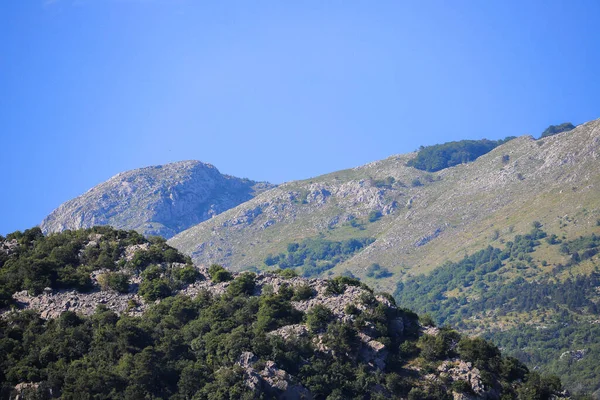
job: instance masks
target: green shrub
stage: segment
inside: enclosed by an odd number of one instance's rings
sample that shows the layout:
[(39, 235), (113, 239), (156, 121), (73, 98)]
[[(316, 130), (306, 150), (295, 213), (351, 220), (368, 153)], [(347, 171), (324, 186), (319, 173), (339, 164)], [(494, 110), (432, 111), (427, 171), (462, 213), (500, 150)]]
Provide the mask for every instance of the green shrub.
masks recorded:
[(232, 274), (223, 267), (220, 265), (216, 264), (212, 264), (209, 268), (208, 272), (210, 277), (216, 283), (226, 282), (231, 280), (233, 279)]
[(563, 123), (558, 125), (551, 125), (541, 134), (540, 138), (542, 138), (555, 135), (559, 133), (566, 132), (574, 129), (575, 127), (572, 123), (568, 122), (567, 123)]
[(360, 313), (360, 309), (353, 304), (349, 304), (345, 306), (344, 312), (348, 315), (359, 315)]
[(462, 393), (469, 394), (473, 393), (473, 390), (469, 382), (462, 380), (458, 380), (451, 383), (451, 390), (458, 393)]
[(316, 292), (311, 286), (307, 284), (304, 284), (299, 286), (295, 289), (293, 297), (291, 299), (294, 301), (300, 301), (307, 300), (315, 296)]
[(289, 269), (280, 269), (273, 271), (277, 274), (283, 278), (288, 279), (290, 279), (298, 276), (297, 272), (293, 269), (287, 268)]
[(378, 302), (376, 298), (372, 293), (368, 292), (364, 292), (360, 294), (359, 298), (359, 302), (365, 306), (368, 307), (373, 307), (378, 304)]
[(380, 211), (376, 210), (373, 210), (369, 212), (368, 217), (368, 221), (372, 223), (378, 220), (382, 217), (382, 213)]
[(263, 332), (272, 330), (282, 326), (299, 323), (302, 319), (302, 313), (292, 307), (290, 301), (278, 295), (264, 295), (260, 297), (255, 328), (257, 332)]
[(170, 286), (169, 281), (163, 278), (151, 280), (143, 280), (139, 288), (139, 295), (143, 297), (147, 301), (153, 301), (167, 297), (171, 295), (172, 291)]
[(180, 268), (175, 268), (172, 273), (174, 278), (179, 281), (187, 284), (191, 284), (197, 281), (201, 276), (200, 271), (192, 265), (187, 265)]
[(450, 142), (425, 147), (421, 147), (415, 158), (408, 161), (406, 165), (422, 170), (433, 172), (450, 167), (475, 160), (482, 155), (487, 153), (496, 147), (512, 139), (514, 137), (508, 137), (504, 140), (492, 141), (486, 139), (478, 140), (466, 140)]
[(99, 275), (97, 278), (99, 284), (102, 290), (106, 290), (111, 289), (121, 293), (127, 293), (129, 290), (129, 275), (123, 273), (111, 272), (110, 272)]
[(325, 295), (335, 295), (344, 294), (345, 290), (348, 285), (353, 286), (362, 287), (366, 287), (358, 279), (345, 276), (339, 276), (327, 281), (326, 286)]
[(500, 356), (500, 352), (497, 347), (483, 339), (478, 337), (472, 338), (465, 337), (458, 343), (458, 352), (461, 358), (474, 363), (478, 362), (487, 363), (491, 359)]
[(320, 304), (318, 304), (313, 307), (307, 311), (306, 316), (306, 323), (310, 331), (314, 333), (324, 331), (329, 323), (333, 320), (333, 314), (331, 310), (325, 306)]
[(366, 269), (366, 275), (367, 277), (371, 277), (375, 279), (381, 279), (385, 278), (390, 277), (393, 275), (387, 268), (383, 267), (376, 263), (374, 263)]
[(227, 289), (227, 293), (232, 296), (248, 295), (252, 295), (256, 286), (255, 282), (256, 274), (250, 272), (246, 272), (241, 274), (230, 283)]
[(432, 317), (432, 316), (428, 314), (425, 314), (419, 317), (419, 322), (420, 322), (422, 326), (429, 326), (434, 327), (436, 326), (435, 322)]

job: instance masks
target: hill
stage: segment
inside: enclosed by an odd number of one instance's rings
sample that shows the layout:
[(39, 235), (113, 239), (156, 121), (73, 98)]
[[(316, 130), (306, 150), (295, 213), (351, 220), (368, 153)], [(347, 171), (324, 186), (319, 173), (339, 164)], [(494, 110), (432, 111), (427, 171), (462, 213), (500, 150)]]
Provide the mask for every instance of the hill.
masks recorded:
[(84, 194), (61, 205), (42, 221), (40, 226), (44, 232), (58, 232), (67, 229), (87, 228), (98, 225), (109, 225), (121, 229), (133, 229), (147, 235), (157, 235), (167, 238), (215, 215), (250, 199), (258, 193), (274, 186), (267, 183), (262, 183), (221, 174), (214, 166), (196, 161), (184, 161), (170, 164), (149, 167), (123, 172), (96, 186)]
[[(430, 173), (406, 166), (417, 153), (395, 156), (357, 168), (337, 172), (307, 180), (287, 183), (259, 195), (251, 200), (176, 235), (168, 242), (202, 264), (221, 263), (234, 270), (269, 267), (273, 259), (286, 260), (283, 267), (294, 266), (303, 274), (352, 274), (378, 287), (393, 290), (397, 281), (430, 271), (447, 260), (456, 261), (494, 241), (508, 240), (518, 233), (527, 233), (533, 220), (544, 224), (549, 234), (574, 236), (590, 234), (600, 216), (600, 197), (597, 190), (600, 179), (598, 159), (600, 152), (600, 120), (578, 126), (574, 130), (537, 140), (525, 135), (508, 141), (472, 162)], [(340, 243), (350, 239), (361, 239), (365, 245), (332, 261), (328, 257), (304, 258), (301, 266), (288, 249), (309, 241), (315, 242)], [(373, 274), (373, 267), (389, 273)]]
[[(503, 357), (496, 347), (481, 339), (464, 337), (447, 328), (436, 328), (407, 309), (398, 307), (389, 295), (375, 293), (356, 279), (342, 277), (331, 280), (300, 279), (288, 270), (279, 274), (232, 274), (216, 264), (208, 268), (194, 268), (187, 258), (154, 237), (150, 242), (137, 233), (100, 227), (44, 236), (38, 228), (0, 238), (0, 289), (12, 296), (13, 311), (5, 310), (0, 319), (0, 395), (4, 398), (59, 398), (133, 399), (138, 398), (203, 399), (381, 399), (524, 398), (547, 399), (562, 395), (560, 380), (531, 372), (516, 359)], [(31, 274), (31, 264), (45, 273), (41, 276)]]

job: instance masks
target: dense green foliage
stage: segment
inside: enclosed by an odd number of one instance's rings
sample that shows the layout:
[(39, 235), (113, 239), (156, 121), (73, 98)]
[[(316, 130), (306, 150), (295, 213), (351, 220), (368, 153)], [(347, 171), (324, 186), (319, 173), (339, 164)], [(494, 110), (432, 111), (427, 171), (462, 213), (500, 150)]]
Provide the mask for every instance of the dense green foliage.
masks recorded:
[(230, 281), (232, 278), (232, 274), (220, 265), (216, 264), (212, 264), (209, 268), (208, 272), (212, 280), (218, 283)]
[(355, 238), (342, 241), (332, 241), (319, 238), (308, 238), (298, 243), (290, 243), (287, 247), (287, 253), (282, 253), (278, 255), (268, 255), (264, 261), (267, 266), (272, 266), (277, 265), (283, 269), (300, 267), (303, 276), (308, 277), (315, 276), (334, 267), (339, 263), (347, 259), (373, 242), (374, 238)]
[[(128, 279), (130, 274), (145, 271), (141, 274), (146, 278), (140, 289), (149, 298), (160, 298), (170, 294), (171, 290), (198, 277), (190, 268), (171, 268), (172, 263), (191, 263), (191, 260), (166, 244), (163, 238), (154, 237), (147, 239), (135, 231), (126, 231), (116, 230), (110, 227), (95, 227), (89, 229), (63, 232), (44, 236), (39, 228), (34, 228), (21, 232), (17, 231), (6, 236), (2, 242), (12, 244), (12, 250), (8, 252), (0, 251), (0, 307), (4, 307), (12, 303), (12, 294), (18, 291), (27, 290), (32, 294), (39, 294), (47, 287), (54, 289), (76, 289), (80, 291), (88, 291), (94, 289), (90, 273), (97, 270), (109, 270), (99, 277), (99, 283), (105, 289), (111, 289), (121, 292), (127, 292), (129, 288)], [(128, 262), (124, 255), (126, 248), (133, 245), (148, 245), (147, 249), (139, 249)]]
[(551, 125), (541, 134), (540, 138), (543, 138), (549, 136), (555, 135), (562, 132), (566, 132), (571, 130), (575, 128), (575, 127), (572, 123), (568, 122), (567, 123), (563, 123), (558, 125)]
[(416, 157), (408, 161), (406, 165), (422, 170), (432, 172), (437, 171), (460, 164), (472, 161), (494, 149), (496, 147), (512, 139), (514, 137), (507, 137), (506, 139), (494, 141), (485, 139), (479, 140), (467, 140), (457, 141), (423, 147), (421, 147)]
[[(258, 297), (232, 291), (221, 296), (212, 296), (204, 292), (194, 299), (182, 296), (168, 297), (140, 317), (119, 316), (101, 306), (92, 317), (81, 317), (67, 311), (59, 319), (44, 321), (34, 312), (15, 313), (0, 321), (0, 366), (1, 396), (6, 397), (18, 382), (39, 382), (38, 394), (43, 395), (52, 390), (53, 395), (65, 398), (130, 399), (148, 398), (193, 399), (237, 399), (270, 398), (270, 394), (261, 390), (254, 392), (245, 383), (244, 371), (236, 364), (243, 351), (250, 351), (258, 357), (257, 366), (270, 359), (293, 376), (318, 399), (342, 398), (379, 399), (374, 388), (379, 386), (396, 398), (408, 396), (410, 389), (419, 386), (422, 395), (447, 398), (449, 392), (440, 385), (423, 385), (418, 378), (403, 374), (403, 365), (420, 356), (432, 362), (460, 355), (474, 362), (494, 380), (499, 378), (504, 385), (506, 398), (515, 398), (517, 392), (507, 384), (528, 377), (527, 369), (516, 361), (500, 357), (498, 349), (484, 341), (461, 339), (455, 331), (445, 330), (435, 338), (426, 335), (419, 340), (416, 334), (416, 315), (410, 312), (387, 307), (377, 301), (362, 312), (350, 323), (335, 322), (331, 311), (322, 306), (313, 307), (304, 317), (312, 335), (285, 340), (265, 332), (283, 325), (301, 321), (302, 317), (282, 295), (269, 294)], [(377, 372), (355, 357), (359, 347), (358, 332), (370, 326), (371, 334), (390, 348), (387, 370)], [(387, 323), (394, 318), (402, 318), (407, 329), (402, 338), (393, 334)], [(320, 333), (322, 342), (334, 352), (320, 352), (315, 349), (313, 337)]]
[[(530, 373), (518, 361), (501, 357), (497, 348), (485, 341), (465, 339), (451, 329), (443, 328), (437, 336), (419, 335), (418, 316), (409, 310), (396, 308), (390, 295), (381, 294), (387, 301), (381, 302), (360, 280), (344, 276), (328, 281), (326, 291), (329, 296), (339, 296), (349, 285), (364, 289), (357, 304), (347, 304), (349, 318), (339, 319), (324, 305), (314, 305), (305, 314), (293, 307), (291, 302), (312, 298), (316, 292), (307, 284), (294, 287), (284, 282), (275, 293), (272, 287), (263, 287), (262, 295), (256, 295), (256, 274), (248, 272), (233, 276), (221, 266), (211, 265), (209, 274), (214, 281), (225, 282), (226, 290), (219, 296), (203, 290), (194, 298), (173, 294), (174, 287), (199, 278), (189, 265), (171, 263), (183, 259), (155, 237), (149, 242), (133, 233), (98, 228), (44, 237), (33, 230), (8, 238), (21, 240), (20, 245), (2, 256), (2, 290), (7, 293), (14, 273), (19, 278), (20, 258), (53, 259), (56, 276), (69, 265), (78, 268), (88, 248), (111, 249), (115, 252), (110, 263), (106, 262), (103, 282), (111, 289), (127, 290), (127, 271), (141, 274), (140, 294), (148, 301), (162, 299), (139, 317), (118, 315), (101, 305), (89, 318), (65, 311), (58, 319), (43, 320), (35, 311), (11, 312), (0, 317), (0, 398), (13, 396), (16, 384), (30, 383), (28, 398), (105, 399), (272, 399), (278, 393), (261, 385), (251, 387), (248, 372), (240, 364), (240, 356), (247, 351), (254, 353), (253, 369), (258, 371), (271, 361), (291, 375), (291, 380), (309, 390), (315, 399), (450, 398), (450, 389), (469, 391), (468, 384), (428, 381), (407, 366), (420, 365), (425, 371), (432, 370), (444, 359), (460, 356), (476, 364), (489, 384), (501, 387), (505, 399), (516, 398), (524, 389), (540, 397), (522, 397), (548, 399), (551, 392), (560, 389), (560, 383)], [(364, 346), (359, 338), (365, 333), (386, 347), (385, 369), (377, 369), (359, 356)], [(309, 335), (285, 338), (268, 333), (284, 326), (305, 323)], [(84, 244), (62, 252), (42, 246), (52, 239), (59, 249), (81, 237)], [(122, 257), (123, 249), (132, 244), (148, 244), (147, 250), (138, 250), (129, 261)], [(89, 246), (90, 235), (100, 233)]]
[[(486, 329), (484, 335), (503, 347), (508, 353), (531, 365), (561, 376), (568, 387), (575, 391), (591, 393), (599, 388), (600, 368), (595, 360), (600, 359), (600, 330), (590, 321), (597, 320), (600, 313), (599, 299), (600, 271), (559, 280), (554, 278), (560, 273), (576, 266), (581, 262), (595, 256), (600, 251), (600, 238), (592, 235), (568, 241), (548, 236), (537, 223), (529, 235), (518, 235), (501, 249), (490, 246), (457, 262), (449, 262), (425, 276), (413, 277), (399, 284), (395, 295), (398, 302), (421, 313), (428, 313), (435, 317), (439, 323), (448, 324), (467, 330), (481, 327), (478, 321), (484, 324), (487, 319), (511, 318), (516, 313), (543, 313), (543, 330), (524, 321), (508, 330)], [(567, 263), (553, 265), (551, 274), (542, 272), (541, 265), (530, 255), (541, 243), (543, 238), (547, 244), (558, 247), (561, 253), (567, 255)], [(586, 357), (576, 362), (569, 356), (560, 357), (564, 352), (582, 350)], [(532, 279), (523, 279), (529, 275)]]

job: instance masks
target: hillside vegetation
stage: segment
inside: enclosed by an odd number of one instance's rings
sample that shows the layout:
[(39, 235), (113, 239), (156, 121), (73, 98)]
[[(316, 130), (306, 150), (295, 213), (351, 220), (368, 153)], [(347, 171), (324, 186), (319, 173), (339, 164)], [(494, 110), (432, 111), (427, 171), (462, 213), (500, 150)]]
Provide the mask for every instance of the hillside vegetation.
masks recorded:
[(420, 148), (416, 156), (407, 162), (407, 166), (430, 172), (435, 172), (443, 169), (473, 161), (479, 157), (489, 152), (498, 146), (514, 138), (509, 136), (507, 139), (494, 141), (485, 139), (479, 140), (466, 140), (456, 141), (424, 147)]
[(489, 246), (456, 262), (449, 262), (427, 274), (411, 278), (398, 284), (395, 295), (398, 302), (422, 313), (427, 313), (441, 323), (457, 327), (462, 331), (479, 334), (501, 345), (504, 350), (530, 366), (545, 372), (559, 374), (567, 387), (574, 392), (592, 393), (600, 389), (600, 334), (600, 256), (600, 237), (594, 234), (571, 239), (547, 234), (539, 223), (534, 223), (532, 230), (527, 235), (520, 235), (498, 247)]
[[(374, 238), (373, 242), (337, 262), (333, 267), (320, 269), (321, 276), (351, 274), (378, 288), (394, 291), (397, 281), (432, 270), (447, 260), (457, 261), (496, 240), (511, 240), (516, 233), (526, 234), (534, 220), (543, 223), (547, 234), (574, 236), (591, 234), (600, 215), (600, 178), (598, 158), (600, 151), (600, 121), (596, 120), (579, 126), (566, 134), (558, 134), (538, 140), (525, 136), (509, 140), (471, 162), (429, 173), (405, 165), (418, 154), (398, 155), (353, 169), (341, 171), (307, 180), (287, 183), (263, 193), (253, 199), (183, 232), (169, 240), (169, 244), (190, 255), (196, 263), (209, 265), (215, 261), (233, 270), (273, 268), (265, 262), (267, 254), (287, 256), (287, 245), (307, 240), (322, 240), (330, 242), (342, 242), (349, 239)], [(391, 273), (377, 280), (369, 270), (374, 263)]]
[(574, 125), (568, 122), (567, 123), (563, 123), (558, 125), (551, 125), (542, 133), (540, 138), (542, 138), (555, 135), (559, 133), (571, 131), (571, 130), (576, 129)]
[[(99, 304), (91, 314), (71, 302), (66, 311), (47, 319), (40, 318), (39, 310), (20, 302), (13, 311), (5, 311), (0, 320), (0, 394), (3, 398), (128, 399), (269, 399), (273, 398), (354, 399), (452, 399), (454, 395), (496, 399), (549, 399), (562, 391), (560, 379), (531, 372), (516, 359), (502, 356), (498, 348), (481, 339), (464, 337), (448, 328), (437, 329), (409, 310), (397, 307), (389, 295), (377, 294), (356, 279), (341, 277), (326, 281), (300, 279), (286, 269), (281, 275), (231, 274), (220, 266), (214, 265), (207, 269), (198, 268), (190, 282), (160, 296), (160, 302), (144, 296), (145, 312), (134, 314), (130, 308), (119, 313), (112, 310), (114, 303)], [(145, 283), (164, 279), (166, 283), (181, 267), (177, 261), (186, 258), (166, 247), (156, 251), (164, 242), (143, 240), (137, 233), (101, 228), (44, 236), (35, 229), (1, 238), (2, 266), (12, 274), (3, 273), (2, 288), (5, 293), (21, 288), (9, 278), (27, 285), (31, 276), (20, 280), (17, 273), (35, 256), (47, 263), (47, 276), (63, 276), (70, 267), (80, 268), (86, 260), (99, 261), (82, 250), (98, 246), (100, 254), (113, 253), (113, 257), (103, 265), (108, 271), (132, 270), (131, 281), (141, 278), (139, 285), (130, 285), (129, 292), (141, 290)], [(94, 279), (91, 266), (88, 277), (93, 286), (84, 285), (71, 294), (74, 303), (98, 291), (116, 291)], [(37, 285), (29, 286), (29, 304), (39, 297), (57, 299), (62, 292), (48, 289), (37, 295)], [(177, 260), (168, 260), (160, 256), (168, 252)], [(50, 285), (58, 288), (62, 286), (50, 278)]]
[[(190, 259), (166, 244), (165, 239), (158, 237), (146, 238), (134, 231), (116, 230), (110, 227), (96, 227), (84, 230), (70, 231), (45, 236), (38, 227), (21, 232), (10, 233), (6, 238), (0, 237), (0, 307), (5, 307), (14, 303), (13, 294), (23, 290), (35, 295), (40, 294), (46, 289), (74, 289), (81, 292), (91, 291), (98, 281), (103, 285), (125, 293), (129, 292), (129, 281), (133, 276), (142, 274), (146, 279), (140, 285), (141, 294), (153, 299), (160, 297), (155, 291), (166, 295), (189, 281), (194, 274)], [(174, 265), (187, 266), (175, 268)], [(166, 277), (159, 279), (160, 274)]]

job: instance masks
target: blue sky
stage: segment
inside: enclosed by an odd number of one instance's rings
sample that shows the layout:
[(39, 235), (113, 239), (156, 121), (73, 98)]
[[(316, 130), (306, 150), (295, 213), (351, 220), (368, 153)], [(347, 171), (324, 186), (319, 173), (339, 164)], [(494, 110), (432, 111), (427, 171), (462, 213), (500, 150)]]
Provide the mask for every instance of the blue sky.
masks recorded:
[(509, 135), (538, 134), (550, 124), (570, 121), (576, 124), (600, 117), (600, 36), (598, 32), (599, 1), (569, 1), (270, 1), (210, 2), (187, 0), (18, 0), (0, 2), (0, 166), (2, 173), (0, 197), (0, 234), (34, 226), (57, 206), (123, 170), (193, 158), (214, 164), (224, 173), (277, 183), (306, 178), (414, 150), (418, 146), (468, 138), (502, 138)]

